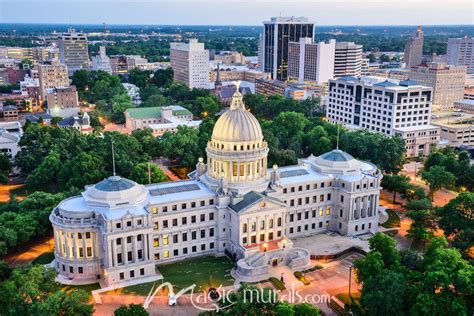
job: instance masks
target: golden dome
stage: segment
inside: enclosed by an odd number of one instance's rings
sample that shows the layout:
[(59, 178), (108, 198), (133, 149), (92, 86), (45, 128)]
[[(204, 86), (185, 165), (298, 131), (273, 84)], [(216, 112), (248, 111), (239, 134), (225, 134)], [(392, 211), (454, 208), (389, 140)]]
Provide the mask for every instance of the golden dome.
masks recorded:
[(217, 121), (214, 127), (212, 135), (212, 141), (227, 142), (259, 142), (263, 140), (263, 134), (259, 123), (255, 116), (246, 110), (242, 100), (242, 96), (237, 87), (236, 93), (234, 93), (230, 109), (225, 112)]

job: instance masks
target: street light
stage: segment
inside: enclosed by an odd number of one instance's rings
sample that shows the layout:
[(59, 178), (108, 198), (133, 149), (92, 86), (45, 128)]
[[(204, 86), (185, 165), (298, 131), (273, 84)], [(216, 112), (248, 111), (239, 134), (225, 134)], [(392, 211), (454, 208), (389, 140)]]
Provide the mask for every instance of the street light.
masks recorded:
[(267, 243), (264, 243), (263, 248), (264, 246), (264, 252), (266, 253), (268, 245)]
[(353, 262), (349, 268), (349, 298), (351, 298), (351, 284), (352, 270), (354, 266)]

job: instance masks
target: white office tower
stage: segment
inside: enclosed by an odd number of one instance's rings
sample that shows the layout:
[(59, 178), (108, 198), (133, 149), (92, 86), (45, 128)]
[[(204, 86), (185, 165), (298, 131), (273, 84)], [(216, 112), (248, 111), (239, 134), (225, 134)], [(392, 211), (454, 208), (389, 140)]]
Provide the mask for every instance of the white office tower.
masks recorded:
[(288, 50), (289, 42), (299, 42), (300, 38), (313, 38), (314, 28), (314, 23), (308, 21), (308, 19), (304, 17), (272, 17), (270, 21), (263, 22), (264, 26), (264, 30), (262, 38), (262, 57), (263, 71), (271, 74), (272, 79), (282, 81), (286, 81), (288, 76)]
[(430, 125), (431, 117), (432, 87), (423, 86), (413, 81), (400, 81), (376, 77), (363, 77), (359, 79), (354, 77), (344, 77), (329, 81), (329, 100), (326, 109), (326, 115), (329, 122), (342, 124), (352, 129), (366, 129), (373, 132), (378, 132), (387, 135), (398, 135), (404, 139), (406, 143), (407, 156), (411, 157), (424, 156), (429, 153), (433, 145), (439, 142), (440, 128)]
[(419, 65), (422, 61), (423, 45), (423, 34), (422, 27), (419, 25), (417, 31), (413, 37), (408, 40), (405, 46), (404, 57), (404, 62), (406, 63), (406, 67), (409, 68)]
[(458, 66), (467, 66), (467, 74), (474, 74), (474, 38), (464, 37), (466, 38), (452, 38), (448, 39), (448, 44), (446, 58), (448, 64)]
[(77, 70), (84, 69), (88, 69), (89, 67), (88, 43), (87, 36), (83, 33), (77, 33), (74, 29), (70, 28), (68, 32), (58, 36), (58, 43), (60, 59), (61, 62), (67, 65), (69, 73), (72, 73)]
[(361, 76), (362, 57), (363, 47), (362, 45), (358, 45), (352, 42), (337, 42), (335, 48), (334, 71), (334, 78), (337, 78), (347, 76), (354, 76), (358, 77)]
[(99, 70), (104, 71), (110, 74), (112, 74), (112, 70), (110, 62), (110, 58), (106, 55), (106, 49), (104, 46), (100, 46), (99, 51), (99, 55), (95, 56), (92, 57), (92, 70)]
[(171, 61), (171, 66), (174, 72), (174, 80), (180, 81), (186, 84), (190, 88), (198, 88), (209, 89), (209, 80), (210, 76), (209, 67), (209, 51), (205, 49), (203, 43), (198, 43), (197, 39), (190, 39), (188, 43), (178, 43), (180, 42), (171, 43), (170, 57)]
[(288, 48), (288, 79), (292, 80), (296, 80), (300, 83), (309, 82), (319, 84), (327, 83), (329, 79), (334, 78), (334, 65), (336, 41), (333, 39), (326, 43), (325, 42), (313, 43), (311, 38), (300, 38), (299, 42), (290, 42)]

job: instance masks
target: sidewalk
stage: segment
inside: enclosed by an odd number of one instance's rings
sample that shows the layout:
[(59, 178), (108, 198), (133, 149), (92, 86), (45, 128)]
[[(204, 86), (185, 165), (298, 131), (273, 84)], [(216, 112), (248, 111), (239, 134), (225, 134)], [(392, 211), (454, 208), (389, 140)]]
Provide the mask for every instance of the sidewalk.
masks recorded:
[(12, 267), (17, 267), (27, 265), (33, 261), (42, 254), (48, 252), (52, 252), (54, 249), (54, 237), (47, 236), (35, 241), (28, 244), (26, 249), (20, 249), (20, 251), (10, 254), (5, 257), (5, 261)]

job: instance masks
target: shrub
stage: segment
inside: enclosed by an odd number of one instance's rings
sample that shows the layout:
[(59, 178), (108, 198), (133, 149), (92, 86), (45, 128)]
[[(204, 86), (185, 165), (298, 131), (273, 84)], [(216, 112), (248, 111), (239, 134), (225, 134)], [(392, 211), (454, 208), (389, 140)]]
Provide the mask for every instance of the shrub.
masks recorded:
[(272, 277), (268, 279), (272, 282), (272, 283), (278, 290), (282, 291), (286, 289), (286, 287), (283, 282), (282, 282), (278, 279), (274, 277)]
[(304, 277), (303, 273), (299, 271), (295, 271), (297, 272), (294, 272), (294, 276), (299, 280), (305, 285), (309, 285), (310, 283), (310, 281)]

